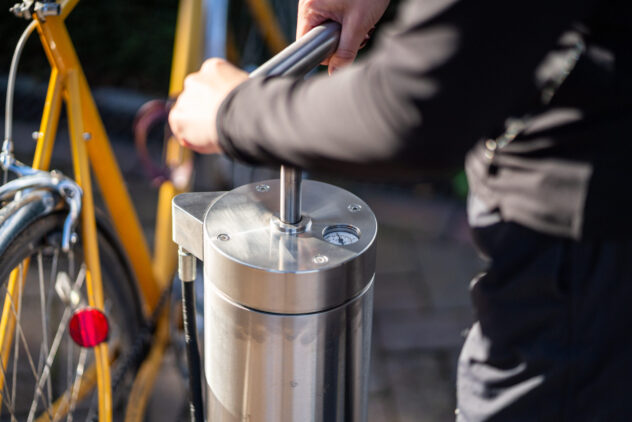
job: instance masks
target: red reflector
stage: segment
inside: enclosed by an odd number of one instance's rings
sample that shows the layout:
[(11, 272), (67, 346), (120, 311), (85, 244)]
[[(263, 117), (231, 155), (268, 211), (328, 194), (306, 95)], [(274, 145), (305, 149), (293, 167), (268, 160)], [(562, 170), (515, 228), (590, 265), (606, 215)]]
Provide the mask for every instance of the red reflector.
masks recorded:
[(107, 340), (109, 331), (109, 324), (107, 318), (104, 313), (94, 308), (83, 308), (76, 311), (71, 318), (69, 324), (69, 329), (70, 335), (74, 342), (78, 345), (85, 348), (94, 347)]

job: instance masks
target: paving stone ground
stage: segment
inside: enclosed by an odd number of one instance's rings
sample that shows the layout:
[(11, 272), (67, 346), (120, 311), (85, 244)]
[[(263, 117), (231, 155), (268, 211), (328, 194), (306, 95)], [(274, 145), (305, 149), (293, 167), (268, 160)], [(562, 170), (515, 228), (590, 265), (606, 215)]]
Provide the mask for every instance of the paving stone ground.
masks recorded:
[(406, 195), (377, 191), (364, 196), (376, 214), (379, 222), (378, 253), (375, 300), (373, 354), (370, 393), (369, 422), (434, 422), (454, 420), (456, 360), (463, 341), (463, 332), (472, 323), (472, 313), (468, 295), (469, 279), (483, 267), (470, 243), (462, 204), (452, 201), (422, 198)]
[[(379, 221), (378, 248), (369, 411), (369, 422), (440, 422), (454, 420), (455, 396), (455, 367), (464, 332), (473, 320), (468, 294), (469, 280), (484, 267), (470, 244), (463, 204), (457, 201), (416, 196), (395, 190), (350, 184), (351, 188), (372, 207)], [(148, 420), (171, 422), (186, 419), (186, 385), (179, 372), (175, 352), (170, 352), (165, 361), (149, 405)], [(134, 201), (138, 204), (142, 223), (148, 237), (152, 237), (156, 189), (149, 186), (144, 177), (130, 142), (115, 140), (114, 146)], [(38, 124), (16, 122), (16, 131), (20, 140), (18, 152), (29, 151), (33, 146), (30, 135)], [(68, 151), (61, 133), (54, 157), (62, 169), (69, 170)]]

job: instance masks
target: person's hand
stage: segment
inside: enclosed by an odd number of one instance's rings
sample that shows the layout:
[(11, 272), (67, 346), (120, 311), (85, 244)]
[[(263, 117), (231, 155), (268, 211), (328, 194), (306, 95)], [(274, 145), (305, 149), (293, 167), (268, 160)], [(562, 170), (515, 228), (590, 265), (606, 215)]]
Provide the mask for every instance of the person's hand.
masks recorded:
[(172, 132), (181, 144), (200, 153), (222, 153), (218, 143), (218, 137), (216, 125), (216, 116), (219, 108), (226, 96), (237, 86), (248, 78), (248, 74), (222, 59), (213, 58), (205, 61), (200, 70), (186, 77), (183, 90), (169, 114), (169, 122)]
[(333, 73), (336, 69), (350, 64), (355, 58), (359, 50), (367, 40), (374, 26), (383, 14), (390, 0), (300, 0), (298, 8), (297, 31), (297, 38), (303, 35), (314, 27), (328, 20), (332, 20), (340, 23), (342, 27), (340, 40), (337, 50), (331, 58), (322, 64), (328, 64), (329, 74)]

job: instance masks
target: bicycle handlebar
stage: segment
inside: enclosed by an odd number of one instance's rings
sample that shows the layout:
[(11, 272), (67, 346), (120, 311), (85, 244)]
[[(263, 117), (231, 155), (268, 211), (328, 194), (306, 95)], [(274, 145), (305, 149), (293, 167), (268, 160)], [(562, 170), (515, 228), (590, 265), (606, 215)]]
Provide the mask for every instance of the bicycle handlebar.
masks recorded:
[(340, 35), (340, 23), (329, 21), (314, 28), (273, 57), (251, 73), (249, 77), (266, 76), (303, 76), (332, 54), (337, 47)]

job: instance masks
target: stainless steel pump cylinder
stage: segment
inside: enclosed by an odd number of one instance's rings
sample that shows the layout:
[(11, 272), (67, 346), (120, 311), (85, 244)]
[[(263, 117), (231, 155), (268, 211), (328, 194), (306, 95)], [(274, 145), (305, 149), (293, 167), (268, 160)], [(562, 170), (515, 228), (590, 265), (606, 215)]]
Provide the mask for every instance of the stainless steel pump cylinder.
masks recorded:
[(240, 187), (217, 198), (207, 210), (203, 227), (203, 249), (205, 285), (204, 323), (205, 372), (207, 383), (207, 420), (211, 422), (365, 422), (366, 417), (375, 257), (376, 220), (368, 206), (354, 195), (337, 187), (314, 181), (303, 181), (301, 220), (295, 225), (283, 223), (279, 218), (279, 181), (274, 180)]
[[(337, 187), (313, 181), (302, 182), (298, 169), (282, 168), (282, 184), (277, 180), (243, 186), (227, 193), (191, 193), (179, 195), (173, 201), (173, 239), (189, 254), (204, 261), (204, 344), (207, 387), (206, 419), (211, 422), (366, 422), (375, 255), (376, 219), (367, 205), (354, 195)], [(315, 28), (257, 69), (251, 76), (302, 76), (335, 50), (339, 37), (340, 26), (332, 21)]]

